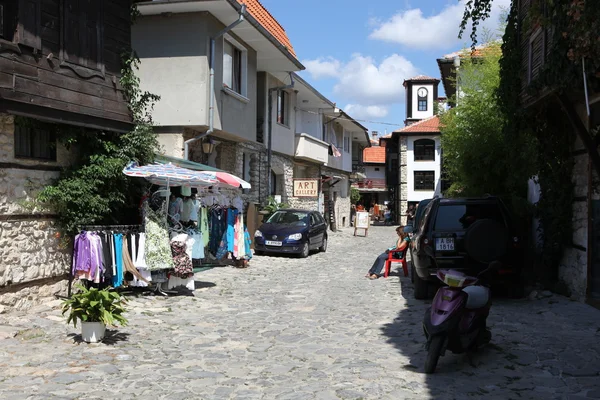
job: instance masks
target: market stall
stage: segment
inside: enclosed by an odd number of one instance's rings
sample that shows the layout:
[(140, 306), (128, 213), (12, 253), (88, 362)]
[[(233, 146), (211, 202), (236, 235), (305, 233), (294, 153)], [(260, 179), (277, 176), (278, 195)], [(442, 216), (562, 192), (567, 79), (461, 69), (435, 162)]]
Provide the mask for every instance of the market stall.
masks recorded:
[(250, 248), (250, 238), (244, 223), (244, 203), (241, 197), (241, 189), (251, 188), (249, 183), (225, 171), (196, 171), (168, 163), (159, 163), (143, 166), (131, 162), (122, 171), (127, 176), (144, 178), (154, 186), (142, 202), (143, 226), (121, 230), (115, 227), (82, 227), (80, 234), (76, 236), (72, 270), (72, 278), (86, 280), (100, 286), (127, 287), (150, 287), (164, 295), (164, 290), (184, 286), (190, 290), (194, 289), (194, 266), (215, 264), (229, 257), (239, 265), (245, 266), (252, 256)]

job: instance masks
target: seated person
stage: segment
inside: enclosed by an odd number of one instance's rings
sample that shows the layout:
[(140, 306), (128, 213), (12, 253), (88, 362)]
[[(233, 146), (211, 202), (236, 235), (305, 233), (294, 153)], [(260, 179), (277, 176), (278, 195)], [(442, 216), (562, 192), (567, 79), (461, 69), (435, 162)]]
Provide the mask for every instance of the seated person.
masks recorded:
[(394, 258), (401, 258), (403, 252), (405, 252), (408, 246), (410, 239), (407, 233), (404, 233), (404, 226), (400, 226), (395, 230), (399, 237), (395, 246), (386, 250), (386, 251), (378, 256), (366, 276), (370, 279), (377, 279), (381, 276), (381, 272), (384, 267), (390, 251), (396, 249), (401, 250), (395, 256)]

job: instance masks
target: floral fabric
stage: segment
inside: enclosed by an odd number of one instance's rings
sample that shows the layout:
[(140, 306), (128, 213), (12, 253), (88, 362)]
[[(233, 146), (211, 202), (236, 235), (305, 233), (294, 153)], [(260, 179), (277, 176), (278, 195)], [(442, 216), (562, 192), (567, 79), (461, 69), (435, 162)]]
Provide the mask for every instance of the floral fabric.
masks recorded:
[(173, 275), (180, 278), (188, 278), (193, 276), (193, 269), (192, 262), (186, 252), (186, 244), (182, 242), (176, 241), (171, 241), (171, 248), (173, 257), (174, 269)]
[(173, 260), (170, 247), (167, 223), (165, 215), (159, 210), (155, 211), (146, 205), (146, 222), (146, 230), (145, 251), (147, 268), (151, 271), (173, 269)]

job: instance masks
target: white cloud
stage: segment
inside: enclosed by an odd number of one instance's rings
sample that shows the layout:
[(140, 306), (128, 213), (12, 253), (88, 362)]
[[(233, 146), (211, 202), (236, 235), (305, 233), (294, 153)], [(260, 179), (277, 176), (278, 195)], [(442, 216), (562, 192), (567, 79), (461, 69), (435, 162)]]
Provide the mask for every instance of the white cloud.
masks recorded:
[[(469, 44), (470, 25), (467, 29), (462, 39), (458, 39), (459, 27), (465, 8), (465, 1), (461, 0), (458, 4), (449, 5), (436, 15), (424, 16), (423, 11), (419, 8), (402, 11), (383, 21), (379, 21), (378, 25), (369, 36), (372, 39), (401, 44), (407, 47), (423, 49), (438, 49)], [(484, 28), (496, 33), (502, 8), (507, 9), (510, 5), (510, 0), (494, 0), (491, 15), (484, 23), (480, 24), (478, 31), (480, 38)]]
[(313, 79), (317, 79), (329, 77), (334, 77), (338, 75), (341, 62), (331, 57), (326, 58), (320, 58), (313, 60), (306, 60), (302, 61), (302, 62), (306, 68), (306, 71), (311, 75)]
[(400, 103), (404, 101), (404, 94), (403, 81), (418, 74), (418, 70), (412, 63), (402, 56), (394, 54), (384, 59), (378, 64), (372, 57), (354, 54), (349, 62), (341, 67), (338, 74), (338, 82), (334, 87), (334, 93), (354, 103), (365, 105), (378, 105), (392, 103)]
[(404, 80), (418, 75), (418, 69), (408, 60), (399, 54), (393, 54), (378, 62), (372, 57), (354, 53), (349, 61), (345, 63), (331, 57), (303, 61), (308, 73), (312, 75), (313, 79), (326, 78), (334, 78), (336, 81), (333, 88), (333, 94), (337, 97), (331, 100), (339, 103), (343, 101), (349, 103), (344, 109), (353, 117), (361, 119), (375, 119), (387, 117), (391, 105), (405, 102), (405, 91), (403, 85)]
[(387, 106), (375, 105), (366, 106), (358, 104), (348, 104), (342, 109), (354, 118), (359, 119), (376, 119), (383, 118), (387, 116), (389, 112), (389, 108)]

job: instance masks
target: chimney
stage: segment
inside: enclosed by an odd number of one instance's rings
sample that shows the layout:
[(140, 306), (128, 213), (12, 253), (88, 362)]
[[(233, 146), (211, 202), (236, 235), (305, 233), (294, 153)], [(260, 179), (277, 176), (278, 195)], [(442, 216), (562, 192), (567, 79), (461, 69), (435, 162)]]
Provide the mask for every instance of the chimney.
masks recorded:
[(378, 131), (372, 131), (372, 137), (375, 141), (378, 137)]

